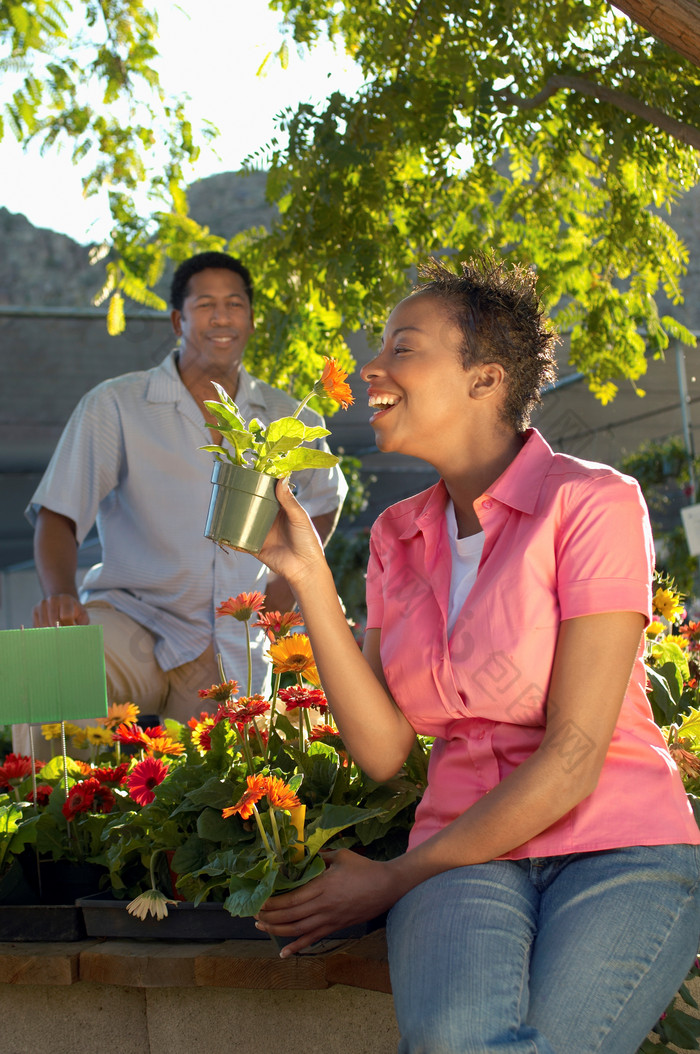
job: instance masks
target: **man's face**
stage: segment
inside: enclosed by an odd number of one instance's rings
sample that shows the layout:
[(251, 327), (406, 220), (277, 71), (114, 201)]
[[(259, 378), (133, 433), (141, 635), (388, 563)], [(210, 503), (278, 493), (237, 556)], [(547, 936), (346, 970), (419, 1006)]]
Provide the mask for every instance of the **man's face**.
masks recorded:
[(254, 330), (254, 325), (251, 304), (241, 275), (227, 269), (212, 268), (201, 271), (190, 279), (181, 311), (172, 310), (171, 318), (175, 334), (181, 338), (180, 368), (200, 367), (203, 373), (218, 372), (226, 373), (240, 366), (247, 341)]

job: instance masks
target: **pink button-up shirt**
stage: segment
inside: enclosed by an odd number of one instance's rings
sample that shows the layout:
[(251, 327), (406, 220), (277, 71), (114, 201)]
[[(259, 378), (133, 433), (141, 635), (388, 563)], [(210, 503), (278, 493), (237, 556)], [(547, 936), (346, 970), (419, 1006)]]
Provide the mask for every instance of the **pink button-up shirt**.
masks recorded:
[[(536, 749), (544, 736), (547, 695), (560, 620), (609, 611), (639, 611), (649, 618), (654, 551), (646, 507), (636, 481), (608, 467), (553, 453), (538, 431), (530, 429), (519, 455), (474, 505), (486, 538), (476, 581), (448, 639), (446, 624), (450, 578), (450, 552), (445, 523), (446, 487), (441, 483), (384, 511), (373, 527), (367, 585), (368, 627), (381, 627), (381, 656), (387, 682), (395, 700), (418, 733), (436, 737), (430, 758), (428, 788), (418, 809), (409, 845), (415, 846), (456, 818), (512, 771)], [(514, 859), (605, 849), (638, 844), (700, 843), (700, 836), (679, 775), (650, 712), (641, 647), (596, 790), (570, 812), (540, 834), (504, 856)], [(564, 731), (561, 749), (572, 777), (593, 745), (573, 721)]]

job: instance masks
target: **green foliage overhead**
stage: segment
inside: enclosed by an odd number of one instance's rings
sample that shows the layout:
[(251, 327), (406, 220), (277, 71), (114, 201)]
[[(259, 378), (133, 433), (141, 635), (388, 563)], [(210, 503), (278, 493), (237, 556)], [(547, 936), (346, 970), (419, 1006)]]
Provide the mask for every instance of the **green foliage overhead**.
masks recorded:
[[(645, 372), (647, 355), (661, 356), (672, 335), (693, 342), (679, 321), (657, 309), (660, 293), (679, 305), (688, 250), (664, 219), (679, 196), (697, 182), (700, 141), (700, 70), (600, 0), (395, 0), (270, 0), (288, 27), (288, 41), (277, 55), (284, 66), (290, 45), (304, 50), (325, 34), (342, 44), (365, 73), (365, 85), (354, 98), (334, 91), (320, 107), (305, 104), (280, 113), (280, 139), (262, 147), (248, 165), (269, 168), (268, 196), (279, 212), (271, 231), (249, 230), (227, 242), (189, 218), (181, 166), (198, 152), (181, 104), (165, 100), (152, 67), (156, 18), (137, 0), (36, 0), (29, 4), (0, 3), (0, 41), (3, 70), (22, 69), (23, 81), (6, 106), (8, 123), (22, 143), (38, 135), (48, 147), (63, 136), (73, 142), (75, 158), (94, 151), (97, 160), (85, 188), (110, 185), (114, 232), (103, 297), (113, 298), (108, 315), (113, 332), (123, 326), (123, 297), (158, 306), (152, 290), (168, 257), (179, 260), (201, 249), (225, 248), (245, 257), (257, 279), (258, 330), (250, 351), (251, 368), (281, 386), (301, 392), (317, 374), (322, 354), (333, 355), (347, 368), (352, 360), (343, 335), (362, 326), (378, 334), (390, 306), (410, 289), (412, 269), (422, 257), (443, 252), (460, 259), (488, 246), (537, 267), (542, 291), (560, 326), (570, 329), (572, 365), (587, 374), (591, 388), (604, 402), (613, 397), (621, 377), (634, 382)], [(139, 215), (131, 191), (145, 177), (156, 206), (151, 216)], [(147, 157), (155, 136), (165, 145), (171, 161), (160, 172), (148, 172)], [(73, 17), (93, 43), (78, 57), (68, 23)], [(150, 119), (139, 119), (135, 102), (148, 90)], [(101, 85), (101, 98), (83, 96), (86, 83)]]
[(303, 106), (283, 117), (290, 145), (272, 146), (261, 158), (272, 165), (268, 195), (280, 205), (280, 223), (262, 245), (263, 254), (293, 268), (300, 289), (322, 288), (326, 304), (340, 310), (347, 324), (381, 328), (389, 304), (407, 291), (407, 274), (418, 258), (443, 251), (461, 258), (487, 246), (535, 265), (550, 308), (557, 311), (559, 325), (571, 328), (572, 364), (587, 374), (592, 389), (604, 402), (614, 395), (616, 379), (642, 376), (646, 353), (661, 355), (671, 334), (690, 338), (672, 318), (660, 317), (655, 300), (661, 290), (678, 304), (687, 257), (685, 246), (662, 217), (682, 193), (697, 181), (700, 140), (700, 70), (599, 0), (501, 0), (497, 3), (462, 0), (353, 0), (343, 5), (325, 0), (271, 0), (282, 13), (296, 44), (304, 49), (324, 34), (341, 41), (366, 75), (366, 84), (355, 99), (334, 93), (322, 109)]

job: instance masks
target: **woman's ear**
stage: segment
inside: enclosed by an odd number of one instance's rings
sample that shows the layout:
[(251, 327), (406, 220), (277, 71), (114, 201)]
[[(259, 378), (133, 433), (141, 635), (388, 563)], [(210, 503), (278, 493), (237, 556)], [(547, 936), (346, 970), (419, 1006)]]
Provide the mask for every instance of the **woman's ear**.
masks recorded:
[(481, 400), (492, 398), (495, 395), (502, 392), (505, 386), (507, 374), (505, 369), (500, 363), (491, 362), (478, 364), (475, 368), (470, 389), (470, 397)]

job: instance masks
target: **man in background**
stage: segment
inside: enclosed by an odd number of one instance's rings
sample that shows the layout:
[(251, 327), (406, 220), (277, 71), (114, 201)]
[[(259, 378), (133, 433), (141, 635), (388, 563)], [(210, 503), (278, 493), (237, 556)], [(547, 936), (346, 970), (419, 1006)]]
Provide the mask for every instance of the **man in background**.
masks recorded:
[[(266, 594), (265, 610), (290, 610), (294, 600), (286, 582), (248, 554), (223, 551), (203, 535), (211, 488), (212, 455), (197, 449), (220, 438), (204, 425), (215, 422), (203, 402), (217, 398), (214, 380), (235, 400), (244, 419), (259, 418), (264, 424), (293, 412), (297, 403), (289, 396), (248, 374), (243, 364), (245, 347), (254, 330), (252, 278), (244, 264), (225, 253), (205, 252), (179, 265), (171, 284), (171, 319), (179, 344), (158, 367), (109, 379), (85, 394), (67, 424), (49, 466), (25, 513), (35, 526), (35, 562), (44, 597), (34, 610), (34, 626), (103, 624), (109, 701), (133, 701), (143, 712), (184, 721), (201, 709), (197, 691), (222, 681), (216, 656), (221, 652), (226, 679), (236, 678), (245, 692), (248, 663), (244, 628), (232, 618), (215, 618), (215, 608), (230, 596), (254, 590)], [(296, 492), (325, 544), (333, 532), (347, 488), (339, 467), (295, 473)], [(79, 591), (76, 585), (77, 549), (96, 522), (103, 560), (88, 571)], [(253, 693), (264, 689), (269, 666), (263, 659), (264, 633), (252, 631)], [(307, 424), (323, 424), (322, 418), (311, 410), (301, 414)], [(322, 439), (311, 444), (327, 450)]]

